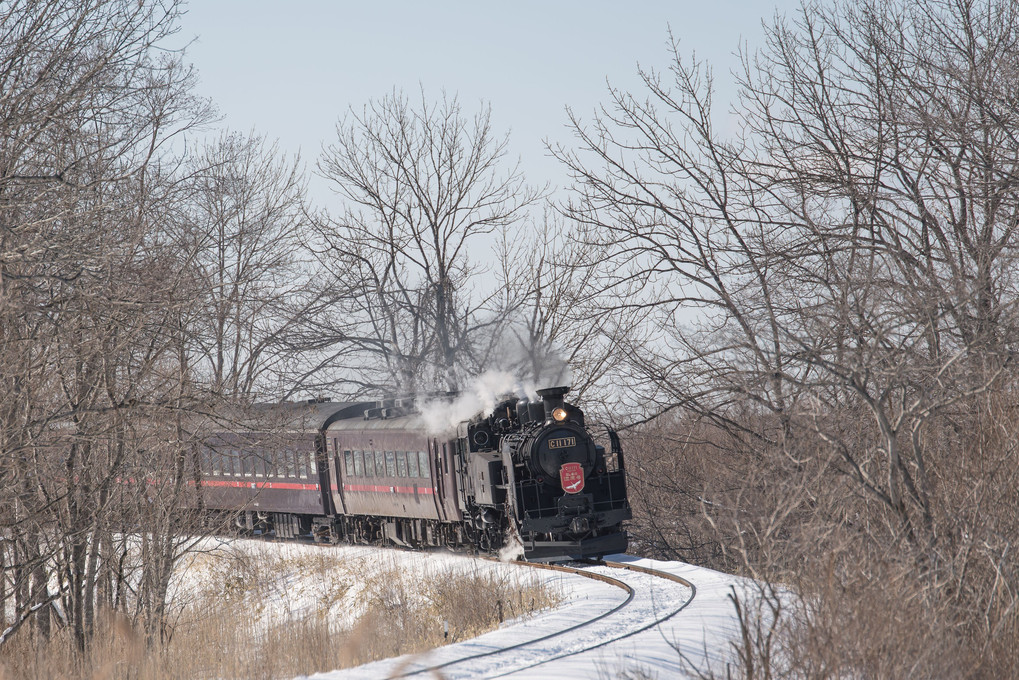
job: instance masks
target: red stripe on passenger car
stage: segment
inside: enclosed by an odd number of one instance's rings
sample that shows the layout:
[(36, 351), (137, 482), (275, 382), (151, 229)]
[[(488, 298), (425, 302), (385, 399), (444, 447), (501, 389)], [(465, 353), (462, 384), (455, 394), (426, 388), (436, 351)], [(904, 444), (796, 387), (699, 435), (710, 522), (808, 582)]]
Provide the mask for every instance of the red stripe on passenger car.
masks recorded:
[(202, 486), (217, 487), (227, 487), (251, 489), (251, 488), (281, 490), (319, 490), (319, 484), (310, 484), (279, 482), (255, 482), (224, 480), (202, 480)]
[[(416, 489), (411, 486), (386, 486), (372, 485), (350, 484), (343, 484), (344, 491), (359, 492), (388, 493), (399, 493), (414, 494)], [(429, 495), (434, 494), (434, 489), (430, 487), (417, 487), (416, 493), (420, 494)]]

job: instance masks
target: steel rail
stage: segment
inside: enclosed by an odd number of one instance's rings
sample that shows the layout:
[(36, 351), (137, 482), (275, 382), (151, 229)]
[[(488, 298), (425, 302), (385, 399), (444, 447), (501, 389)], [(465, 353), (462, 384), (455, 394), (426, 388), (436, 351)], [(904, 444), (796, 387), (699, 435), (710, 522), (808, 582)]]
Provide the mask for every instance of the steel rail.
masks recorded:
[[(512, 564), (532, 568), (569, 573), (605, 583), (624, 590), (627, 594), (625, 600), (611, 609), (602, 613), (597, 616), (564, 629), (506, 647), (466, 656), (440, 663), (408, 671), (402, 668), (396, 674), (387, 676), (391, 680), (410, 677), (424, 673), (432, 673), (456, 665), (483, 658), (505, 653), (552, 639), (572, 632), (615, 614), (631, 603), (635, 595), (634, 589), (628, 584), (606, 575), (567, 566), (541, 563), (513, 562)], [(478, 557), (490, 561), (499, 561), (494, 558)]]
[(691, 595), (681, 606), (664, 616), (642, 627), (600, 642), (584, 648), (567, 652), (521, 667), (496, 675), (486, 677), (490, 678), (502, 678), (558, 660), (600, 648), (649, 630), (667, 621), (689, 606), (696, 596), (696, 587), (693, 583), (686, 579), (670, 573), (627, 563), (600, 561), (592, 561), (591, 564), (600, 565), (647, 574), (675, 582), (691, 589)]
[[(478, 659), (494, 656), (523, 648), (567, 634), (593, 624), (617, 613), (631, 603), (635, 596), (635, 589), (625, 582), (606, 575), (579, 568), (562, 565), (521, 561), (506, 563), (530, 568), (569, 573), (617, 587), (627, 593), (624, 601), (599, 615), (561, 630), (508, 646), (410, 670), (405, 668), (412, 663), (410, 659), (396, 669), (395, 674), (386, 676), (388, 680), (399, 680), (437, 671)], [(651, 629), (667, 621), (689, 606), (697, 595), (696, 585), (682, 577), (662, 571), (629, 563), (599, 560), (581, 560), (580, 563), (592, 566), (601, 566), (640, 573), (665, 579), (691, 589), (691, 595), (681, 606), (667, 614), (639, 628), (583, 648), (567, 652), (492, 676), (487, 678), (502, 678), (558, 660), (603, 647)], [(295, 539), (263, 538), (269, 542), (294, 542)], [(501, 562), (496, 558), (479, 555), (475, 558), (493, 562)], [(327, 547), (331, 544), (308, 543)], [(410, 552), (415, 550), (396, 548)]]

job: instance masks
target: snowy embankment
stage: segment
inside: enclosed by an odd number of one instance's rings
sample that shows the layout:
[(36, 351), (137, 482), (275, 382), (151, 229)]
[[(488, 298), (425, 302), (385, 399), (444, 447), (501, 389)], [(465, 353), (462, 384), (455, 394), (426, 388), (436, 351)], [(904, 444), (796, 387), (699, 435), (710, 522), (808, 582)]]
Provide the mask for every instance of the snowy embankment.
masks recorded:
[[(558, 608), (525, 619), (505, 622), (498, 630), (470, 640), (426, 652), (311, 676), (316, 680), (375, 680), (397, 676), (457, 678), (614, 678), (625, 672), (641, 678), (688, 678), (690, 664), (704, 671), (710, 666), (725, 676), (725, 663), (731, 656), (729, 641), (739, 634), (729, 593), (747, 586), (746, 582), (733, 576), (676, 562), (659, 562), (615, 555), (614, 561), (625, 561), (679, 575), (695, 585), (697, 593), (664, 580), (612, 570), (600, 571), (630, 583), (635, 591), (634, 599), (617, 613), (594, 624), (522, 646), (507, 654), (492, 654), (457, 664), (455, 660), (525, 643), (578, 625), (618, 606), (627, 596), (625, 592), (611, 585), (568, 574), (541, 572), (543, 578), (566, 594), (566, 602)], [(432, 553), (402, 553), (399, 561), (408, 563), (441, 559), (466, 559), (461, 557), (439, 557)], [(495, 565), (506, 570), (527, 569), (517, 564)], [(414, 671), (443, 664), (439, 673)], [(681, 608), (679, 612), (659, 624), (647, 627)], [(592, 649), (595, 644), (611, 640), (616, 640)]]

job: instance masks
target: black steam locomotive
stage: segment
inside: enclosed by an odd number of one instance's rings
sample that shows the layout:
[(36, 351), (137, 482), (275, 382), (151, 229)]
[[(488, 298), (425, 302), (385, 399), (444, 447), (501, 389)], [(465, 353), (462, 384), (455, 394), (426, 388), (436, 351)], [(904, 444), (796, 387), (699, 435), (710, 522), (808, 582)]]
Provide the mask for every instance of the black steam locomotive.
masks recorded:
[(624, 552), (628, 543), (621, 524), (631, 516), (626, 494), (623, 455), (616, 432), (604, 427), (604, 446), (586, 425), (582, 410), (564, 401), (568, 387), (539, 390), (540, 401), (505, 399), (488, 415), (478, 415), (448, 431), (436, 432), (410, 400), (346, 403), (320, 402), (259, 407), (245, 414), (244, 419), (210, 434), (202, 453), (195, 503), (206, 512), (232, 516), (243, 531), (357, 543), (388, 543), (411, 547), (443, 546), (472, 548), (490, 554), (518, 541), (527, 560), (551, 561)]

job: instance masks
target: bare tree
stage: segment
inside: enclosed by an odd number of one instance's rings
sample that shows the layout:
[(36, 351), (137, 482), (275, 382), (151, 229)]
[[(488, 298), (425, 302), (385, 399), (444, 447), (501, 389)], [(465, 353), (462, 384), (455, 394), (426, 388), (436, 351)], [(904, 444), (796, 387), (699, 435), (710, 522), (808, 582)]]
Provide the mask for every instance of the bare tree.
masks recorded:
[(334, 323), (336, 340), (356, 345), (376, 373), (366, 381), (410, 394), (422, 387), (457, 389), (459, 366), (470, 367), (474, 359), (473, 332), (479, 324), (479, 312), (489, 294), (477, 276), (484, 264), (477, 251), (495, 245), (489, 238), (496, 230), (518, 222), (537, 194), (526, 187), (517, 169), (499, 170), (506, 152), (506, 139), (493, 134), (488, 108), (472, 117), (465, 116), (456, 97), (430, 103), (423, 94), (416, 108), (404, 95), (395, 93), (368, 104), (361, 113), (350, 112), (337, 126), (337, 140), (326, 148), (318, 168), (344, 203), (342, 213), (334, 220), (319, 220), (321, 275), (335, 293)]
[[(8, 625), (0, 635), (1, 646), (27, 622), (45, 638), (54, 621), (67, 626), (79, 650), (88, 649), (100, 607), (114, 605), (115, 532), (140, 529), (138, 507), (146, 507), (144, 484), (129, 482), (141, 456), (152, 445), (145, 422), (160, 422), (180, 407), (190, 377), (179, 370), (170, 322), (193, 297), (189, 279), (181, 275), (176, 249), (168, 247), (160, 217), (173, 214), (168, 168), (177, 165), (168, 141), (209, 119), (207, 107), (188, 93), (193, 79), (180, 54), (163, 48), (179, 13), (178, 4), (107, 0), (81, 2), (7, 2), (0, 11), (0, 246), (0, 455), (3, 461), (0, 495), (2, 609)], [(133, 498), (133, 512), (119, 499)]]
[(193, 307), (194, 317), (183, 322), (191, 334), (195, 369), (208, 376), (209, 388), (216, 394), (249, 398), (257, 394), (277, 396), (294, 389), (290, 355), (294, 351), (289, 334), (309, 311), (307, 253), (302, 246), (303, 210), (305, 187), (298, 160), (280, 161), (278, 148), (257, 137), (224, 133), (190, 158), (190, 182), (194, 182), (194, 193), (185, 204), (187, 213), (179, 238), (185, 262), (197, 280), (205, 304)]
[[(580, 151), (557, 150), (576, 178), (576, 196), (564, 209), (607, 261), (605, 310), (647, 310), (646, 336), (626, 346), (642, 402), (661, 410), (682, 409), (752, 447), (783, 499), (755, 518), (732, 511), (734, 545), (754, 537), (760, 548), (796, 534), (806, 521), (832, 544), (847, 571), (859, 565), (865, 544), (905, 565), (925, 597), (936, 597), (947, 572), (961, 570), (970, 549), (999, 564), (1008, 548), (971, 513), (975, 500), (947, 481), (959, 457), (989, 458), (947, 432), (989, 419), (992, 389), (1012, 390), (1015, 326), (1019, 148), (1013, 79), (1019, 65), (1015, 2), (930, 0), (914, 3), (876, 1), (829, 7), (807, 4), (792, 23), (779, 18), (767, 28), (767, 46), (744, 59), (737, 135), (719, 135), (711, 110), (711, 71), (682, 58), (675, 42), (668, 74), (644, 70), (641, 95), (615, 91), (589, 128), (573, 116)], [(967, 606), (987, 607), (999, 571), (966, 606), (956, 600), (948, 617), (969, 632)], [(967, 467), (970, 485), (984, 490), (991, 480)], [(733, 503), (707, 504), (704, 511), (715, 518)], [(1009, 628), (1007, 614), (988, 642)], [(1014, 499), (999, 516), (1014, 518)]]
[[(566, 221), (549, 209), (542, 217), (541, 222), (529, 229), (514, 229), (500, 234), (496, 275), (499, 282), (499, 294), (492, 302), (491, 343), (478, 352), (481, 363), (509, 371), (527, 386), (572, 385), (571, 398), (591, 408), (610, 412), (615, 405), (611, 393), (619, 393), (612, 386), (620, 338), (632, 338), (638, 315), (618, 313), (609, 315), (602, 314), (600, 279), (602, 275), (598, 254), (571, 232)], [(588, 403), (584, 398), (589, 392), (598, 394)]]

